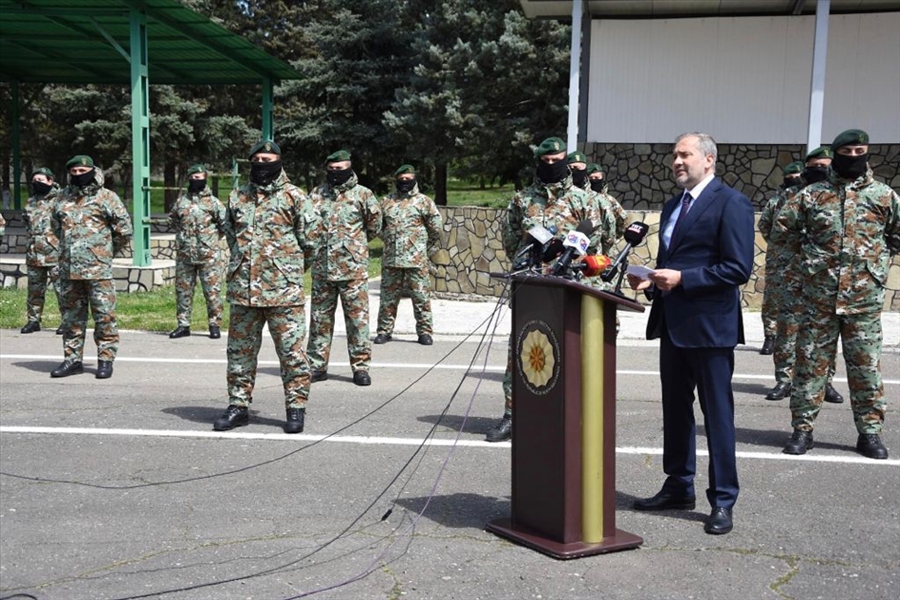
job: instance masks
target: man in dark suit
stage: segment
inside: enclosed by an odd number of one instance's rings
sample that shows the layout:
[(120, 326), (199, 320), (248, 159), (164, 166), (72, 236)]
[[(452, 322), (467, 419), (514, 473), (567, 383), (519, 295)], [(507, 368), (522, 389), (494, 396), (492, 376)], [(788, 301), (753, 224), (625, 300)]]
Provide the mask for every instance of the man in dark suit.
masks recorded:
[(647, 338), (661, 340), (660, 359), (664, 436), (663, 468), (667, 478), (660, 492), (651, 498), (635, 500), (635, 510), (693, 509), (695, 505), (694, 479), (696, 468), (696, 429), (693, 408), (695, 387), (703, 414), (709, 455), (709, 487), (706, 494), (712, 510), (704, 529), (709, 534), (725, 534), (732, 530), (732, 509), (739, 492), (735, 452), (734, 403), (731, 386), (735, 345), (744, 342), (739, 286), (748, 281), (753, 264), (754, 232), (753, 210), (748, 198), (715, 178), (716, 144), (709, 135), (694, 132), (676, 138), (672, 167), (674, 179), (683, 192), (666, 202), (660, 220), (660, 239), (656, 270), (646, 279), (628, 275), (632, 289), (645, 290), (653, 300), (647, 328)]

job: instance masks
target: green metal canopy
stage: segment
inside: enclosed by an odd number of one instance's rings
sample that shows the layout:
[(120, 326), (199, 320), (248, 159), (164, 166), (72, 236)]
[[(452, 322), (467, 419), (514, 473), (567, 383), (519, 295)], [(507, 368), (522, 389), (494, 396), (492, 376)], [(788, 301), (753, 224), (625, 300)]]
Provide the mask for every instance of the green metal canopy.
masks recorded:
[(247, 41), (174, 0), (0, 0), (0, 80), (10, 84), (12, 93), (12, 128), (15, 207), (20, 208), (18, 87), (20, 83), (97, 84), (130, 85), (131, 94), (134, 243), (134, 265), (150, 265), (149, 225), (145, 222), (150, 210), (149, 109), (149, 83), (171, 84), (257, 84), (262, 86), (262, 137), (271, 140), (274, 133), (272, 102), (274, 85), (284, 79), (298, 79), (302, 76), (287, 64), (267, 54)]
[(128, 84), (131, 80), (129, 52), (132, 10), (146, 14), (149, 78), (154, 84), (259, 84), (264, 77), (276, 84), (281, 80), (299, 78), (300, 74), (287, 64), (267, 54), (244, 39), (174, 0), (0, 0), (0, 80), (24, 83), (97, 84)]

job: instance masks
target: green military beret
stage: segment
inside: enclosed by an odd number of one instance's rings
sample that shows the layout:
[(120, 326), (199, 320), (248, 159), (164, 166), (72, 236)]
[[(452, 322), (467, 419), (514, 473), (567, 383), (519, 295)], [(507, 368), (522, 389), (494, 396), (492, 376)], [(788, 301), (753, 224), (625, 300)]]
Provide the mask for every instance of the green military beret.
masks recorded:
[(566, 144), (559, 137), (551, 137), (544, 140), (534, 151), (534, 157), (539, 158), (542, 156), (550, 154), (555, 154), (566, 151)]
[(31, 174), (32, 178), (36, 175), (40, 174), (44, 175), (49, 178), (55, 179), (55, 176), (51, 169), (45, 167), (41, 167), (34, 170)]
[(260, 140), (250, 150), (248, 157), (252, 158), (255, 154), (263, 152), (264, 153), (271, 153), (280, 156), (281, 152), (280, 148), (274, 141), (266, 140)]
[(403, 174), (411, 174), (415, 175), (416, 171), (414, 166), (409, 164), (403, 164), (393, 174), (395, 178)]
[(839, 134), (834, 140), (831, 145), (832, 151), (844, 146), (853, 145), (869, 145), (869, 137), (867, 133), (859, 129), (850, 129)]
[(783, 170), (783, 175), (786, 176), (800, 174), (803, 170), (805, 166), (803, 162), (799, 161), (794, 161), (785, 166)]
[(599, 164), (595, 163), (590, 163), (587, 167), (587, 174), (589, 175), (595, 173), (599, 173), (603, 174), (604, 172), (603, 168)]
[(584, 153), (579, 151), (575, 151), (567, 155), (567, 164), (570, 164), (578, 162), (587, 163), (587, 159)]
[(825, 158), (829, 159), (833, 158), (833, 152), (829, 147), (821, 146), (813, 150), (808, 153), (805, 160), (808, 161), (814, 159), (821, 158)]
[(189, 176), (196, 173), (206, 173), (207, 171), (205, 165), (199, 163), (193, 165), (188, 169), (187, 174)]
[(345, 150), (339, 150), (326, 157), (326, 163), (334, 162), (351, 161), (351, 155), (349, 151)]
[(94, 167), (94, 163), (91, 157), (86, 155), (77, 155), (70, 159), (66, 164), (66, 168), (67, 170), (73, 167), (78, 166)]

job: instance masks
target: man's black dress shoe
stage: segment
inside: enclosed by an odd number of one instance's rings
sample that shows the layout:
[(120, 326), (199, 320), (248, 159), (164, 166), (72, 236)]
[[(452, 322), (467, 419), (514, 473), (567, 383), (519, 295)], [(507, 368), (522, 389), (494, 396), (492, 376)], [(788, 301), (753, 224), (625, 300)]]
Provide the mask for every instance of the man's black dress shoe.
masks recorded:
[(374, 343), (379, 345), (384, 344), (392, 340), (392, 334), (382, 334), (378, 333), (374, 339)]
[(174, 339), (191, 336), (190, 327), (182, 326), (177, 326), (169, 335), (169, 339)]
[(304, 430), (305, 416), (305, 408), (288, 408), (286, 411), (286, 422), (283, 430), (287, 433), (300, 433)]
[(654, 496), (644, 499), (636, 499), (633, 504), (633, 509), (641, 511), (682, 510), (691, 510), (695, 508), (696, 504), (695, 496), (680, 494), (675, 494), (662, 490)]
[(64, 327), (65, 326), (61, 325), (56, 329), (55, 334), (58, 335), (64, 335), (65, 331)]
[(824, 401), (830, 403), (839, 404), (844, 402), (844, 397), (833, 387), (831, 383), (827, 383), (826, 386), (824, 398)]
[(24, 334), (28, 334), (40, 331), (40, 326), (39, 322), (35, 321), (29, 321), (20, 329), (20, 333)]
[(433, 344), (433, 337), (429, 334), (422, 334), (418, 336), (418, 344), (423, 345), (429, 346)]
[(81, 361), (65, 360), (58, 368), (51, 372), (51, 377), (56, 378), (66, 377), (71, 375), (83, 373), (83, 364)]
[(217, 339), (221, 338), (221, 333), (219, 327), (214, 325), (209, 325), (209, 339)]
[(790, 382), (778, 382), (764, 398), (768, 400), (781, 400), (790, 396), (792, 385)]
[(783, 453), (794, 455), (803, 455), (814, 446), (813, 431), (794, 430), (792, 434), (791, 438), (783, 450)]
[(216, 419), (213, 425), (214, 430), (219, 431), (224, 431), (232, 429), (236, 427), (247, 425), (249, 422), (249, 408), (244, 406), (234, 405), (229, 405), (223, 415)]
[(328, 376), (327, 371), (315, 371), (315, 370), (311, 372), (310, 380), (312, 384), (313, 383), (327, 380)]
[(367, 386), (371, 385), (371, 379), (369, 373), (365, 371), (360, 370), (353, 373), (353, 381), (355, 385), (360, 386)]
[(485, 440), (488, 442), (499, 442), (511, 439), (512, 429), (511, 416), (504, 416), (487, 432)]
[(774, 346), (775, 338), (772, 336), (765, 336), (764, 341), (762, 347), (759, 352), (760, 355), (772, 355), (774, 351)]
[(856, 446), (858, 452), (864, 456), (874, 459), (888, 459), (888, 451), (881, 441), (879, 434), (860, 434)]
[(731, 509), (720, 507), (715, 507), (706, 521), (704, 529), (706, 533), (716, 535), (726, 534), (733, 530), (733, 526), (732, 513)]
[(106, 379), (111, 377), (113, 373), (113, 361), (98, 360), (98, 368), (95, 375), (95, 378), (100, 379)]

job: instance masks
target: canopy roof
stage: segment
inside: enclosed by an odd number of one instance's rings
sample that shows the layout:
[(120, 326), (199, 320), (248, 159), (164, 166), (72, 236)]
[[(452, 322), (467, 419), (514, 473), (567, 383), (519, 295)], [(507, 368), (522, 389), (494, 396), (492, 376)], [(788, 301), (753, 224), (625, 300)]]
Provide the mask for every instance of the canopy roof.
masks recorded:
[[(598, 18), (618, 18), (623, 19), (734, 16), (790, 15), (815, 14), (817, 0), (586, 0), (585, 5), (585, 14)], [(572, 15), (572, 0), (519, 0), (527, 17), (564, 18)], [(898, 0), (831, 0), (830, 13), (885, 12), (898, 10)]]
[(129, 84), (131, 80), (129, 56), (132, 10), (144, 12), (147, 18), (149, 81), (155, 84), (258, 84), (266, 77), (275, 85), (281, 80), (301, 78), (300, 74), (287, 64), (269, 55), (246, 40), (174, 0), (0, 0), (0, 80), (25, 83), (96, 84)]

